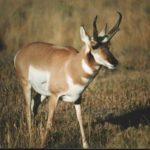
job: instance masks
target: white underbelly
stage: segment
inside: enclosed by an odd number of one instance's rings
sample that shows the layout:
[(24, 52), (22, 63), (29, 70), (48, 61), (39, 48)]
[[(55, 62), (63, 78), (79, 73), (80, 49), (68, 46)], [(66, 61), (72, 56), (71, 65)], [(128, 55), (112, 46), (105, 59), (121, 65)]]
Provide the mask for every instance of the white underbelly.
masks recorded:
[(34, 81), (30, 81), (31, 85), (36, 92), (42, 95), (44, 95), (49, 96), (50, 94), (50, 93), (47, 88), (48, 87), (47, 82), (42, 83)]
[(61, 100), (65, 102), (75, 102), (79, 99), (80, 95), (67, 95), (67, 94), (61, 97), (63, 98)]
[(33, 67), (34, 66), (30, 66), (29, 68), (29, 72), (28, 77), (31, 84), (31, 85), (36, 92), (42, 95), (50, 96), (48, 95), (50, 95), (49, 86), (50, 77), (50, 73), (45, 71), (42, 71)]

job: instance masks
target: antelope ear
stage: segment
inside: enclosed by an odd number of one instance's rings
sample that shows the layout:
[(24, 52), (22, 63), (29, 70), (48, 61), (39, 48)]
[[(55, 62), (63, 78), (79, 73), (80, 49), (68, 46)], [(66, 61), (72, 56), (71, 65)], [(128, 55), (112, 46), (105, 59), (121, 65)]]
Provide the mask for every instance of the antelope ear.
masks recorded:
[(81, 39), (85, 44), (89, 45), (90, 44), (90, 40), (88, 35), (87, 35), (83, 26), (81, 26), (80, 29), (80, 35)]

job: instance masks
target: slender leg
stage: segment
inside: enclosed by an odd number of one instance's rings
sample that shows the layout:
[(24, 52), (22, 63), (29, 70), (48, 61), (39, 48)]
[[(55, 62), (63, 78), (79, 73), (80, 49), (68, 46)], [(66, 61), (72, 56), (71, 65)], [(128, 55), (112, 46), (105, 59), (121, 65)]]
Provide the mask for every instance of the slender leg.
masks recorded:
[(81, 105), (79, 104), (75, 104), (75, 108), (77, 117), (79, 124), (82, 138), (83, 148), (87, 149), (89, 147), (87, 142), (85, 136), (83, 125), (81, 111)]
[(29, 140), (29, 146), (31, 146), (31, 86), (29, 82), (25, 80), (22, 80), (22, 86), (25, 98), (25, 102), (26, 116), (29, 133), (29, 137), (30, 135)]
[(41, 95), (40, 94), (36, 94), (34, 98), (32, 99), (31, 103), (31, 107), (32, 115), (35, 117), (37, 114), (38, 108), (41, 103)]
[(32, 114), (35, 118), (36, 114), (37, 116), (38, 108), (41, 103), (46, 97), (47, 96), (42, 95), (37, 93), (33, 99), (32, 98), (31, 104), (31, 108)]
[(51, 98), (50, 96), (48, 107), (49, 105), (49, 111), (47, 123), (46, 127), (46, 131), (42, 142), (42, 146), (44, 146), (46, 144), (46, 140), (49, 132), (50, 131), (52, 126), (52, 122), (54, 114), (57, 104), (58, 100), (56, 96), (55, 95), (51, 95)]

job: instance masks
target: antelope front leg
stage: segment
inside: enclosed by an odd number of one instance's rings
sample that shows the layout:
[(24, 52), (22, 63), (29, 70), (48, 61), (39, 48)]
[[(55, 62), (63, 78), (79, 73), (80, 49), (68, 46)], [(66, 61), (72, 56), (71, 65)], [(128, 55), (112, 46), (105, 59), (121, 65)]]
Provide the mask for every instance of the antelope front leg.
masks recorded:
[(81, 111), (81, 105), (79, 104), (75, 104), (75, 108), (77, 117), (79, 124), (82, 138), (83, 148), (86, 149), (89, 147), (87, 142), (85, 136), (83, 125)]
[(48, 107), (49, 111), (48, 118), (46, 128), (45, 134), (42, 142), (42, 147), (46, 145), (46, 142), (49, 131), (51, 130), (53, 117), (54, 116), (54, 112), (56, 108), (58, 100), (56, 96), (54, 95), (52, 95), (49, 99), (49, 104), (48, 105), (49, 109)]
[(32, 138), (31, 129), (31, 87), (30, 83), (27, 82), (29, 81), (23, 80), (22, 81), (22, 86), (25, 98), (25, 107), (26, 113), (25, 111), (26, 115), (26, 117), (29, 133), (29, 148), (31, 145)]

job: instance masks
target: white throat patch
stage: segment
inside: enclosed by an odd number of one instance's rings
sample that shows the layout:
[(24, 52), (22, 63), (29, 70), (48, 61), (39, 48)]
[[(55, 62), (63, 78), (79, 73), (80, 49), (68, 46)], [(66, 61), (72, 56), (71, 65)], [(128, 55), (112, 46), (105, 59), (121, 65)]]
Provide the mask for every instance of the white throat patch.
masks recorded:
[(93, 74), (93, 71), (91, 67), (86, 63), (84, 59), (82, 59), (82, 67), (85, 72), (91, 75)]

